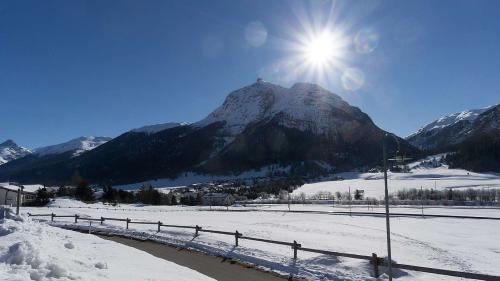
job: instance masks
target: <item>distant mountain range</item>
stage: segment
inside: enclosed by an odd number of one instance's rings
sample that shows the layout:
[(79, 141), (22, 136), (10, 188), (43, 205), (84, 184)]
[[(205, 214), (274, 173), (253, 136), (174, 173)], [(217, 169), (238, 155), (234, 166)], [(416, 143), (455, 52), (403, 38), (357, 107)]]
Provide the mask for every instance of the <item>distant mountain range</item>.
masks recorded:
[(440, 118), (428, 124), (406, 138), (413, 145), (423, 150), (427, 151), (427, 154), (446, 152), (452, 152), (447, 159), (451, 166), (460, 167), (476, 171), (493, 171), (500, 172), (500, 103), (486, 108), (470, 110), (456, 113)]
[[(380, 164), (382, 142), (386, 132), (376, 126), (367, 114), (345, 102), (342, 98), (314, 84), (298, 83), (289, 89), (260, 80), (253, 84), (230, 93), (222, 105), (202, 120), (193, 124), (181, 123), (170, 123), (143, 127), (129, 131), (88, 151), (76, 153), (74, 149), (58, 154), (33, 154), (0, 166), (0, 180), (13, 179), (22, 182), (34, 182), (50, 184), (67, 183), (76, 171), (84, 178), (93, 183), (123, 184), (161, 178), (174, 178), (187, 172), (220, 175), (234, 175), (251, 170), (257, 170), (270, 165), (279, 166), (290, 175), (312, 176), (333, 171), (344, 171), (362, 167), (370, 167)], [(401, 153), (414, 154), (419, 151), (403, 139), (398, 138)], [(387, 143), (390, 151), (395, 151), (397, 144), (391, 139)], [(53, 151), (52, 147), (41, 151)]]
[[(128, 131), (113, 139), (100, 137), (85, 137), (72, 140), (64, 144), (37, 149), (0, 166), (0, 180), (14, 180), (25, 183), (67, 184), (75, 173), (93, 183), (117, 185), (164, 178), (175, 178), (188, 173), (211, 175), (236, 175), (250, 171), (256, 171), (270, 167), (277, 167), (280, 175), (294, 175), (312, 177), (328, 173), (370, 168), (381, 164), (382, 141), (386, 142), (390, 156), (397, 151), (408, 156), (417, 157), (436, 152), (456, 152), (449, 159), (453, 165), (465, 166), (474, 161), (460, 155), (466, 144), (477, 138), (472, 136), (491, 137), (498, 140), (498, 105), (486, 109), (466, 111), (441, 118), (425, 126), (405, 139), (399, 138), (386, 138), (387, 132), (377, 127), (367, 114), (349, 104), (340, 97), (315, 84), (297, 83), (288, 89), (259, 79), (256, 83), (231, 92), (222, 104), (205, 118), (195, 123), (169, 123), (146, 126)], [(496, 166), (487, 163), (483, 166), (476, 163), (471, 169), (495, 170)]]

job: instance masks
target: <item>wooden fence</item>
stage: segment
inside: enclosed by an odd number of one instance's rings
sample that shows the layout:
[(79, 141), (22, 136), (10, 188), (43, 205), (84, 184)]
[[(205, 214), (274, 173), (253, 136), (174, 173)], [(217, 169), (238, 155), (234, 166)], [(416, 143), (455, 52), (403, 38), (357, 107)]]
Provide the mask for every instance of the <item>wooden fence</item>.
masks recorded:
[[(239, 246), (239, 239), (248, 240), (280, 245), (287, 246), (293, 250), (293, 258), (297, 260), (298, 251), (309, 252), (338, 257), (344, 257), (369, 261), (373, 268), (373, 276), (379, 277), (379, 266), (387, 266), (388, 262), (374, 253), (371, 255), (362, 255), (324, 250), (302, 247), (302, 245), (296, 241), (290, 242), (280, 241), (246, 236), (237, 230), (233, 232), (205, 229), (198, 225), (193, 226), (164, 224), (160, 221), (156, 222), (133, 220), (129, 218), (118, 218), (102, 217), (98, 218), (82, 217), (77, 214), (73, 215), (57, 215), (53, 213), (49, 214), (35, 214), (27, 213), (31, 217), (50, 217), (52, 223), (55, 218), (74, 218), (74, 222), (78, 224), (78, 220), (93, 221), (98, 221), (101, 225), (106, 221), (121, 221), (126, 223), (126, 229), (129, 229), (129, 224), (157, 225), (157, 232), (160, 232), (162, 227), (171, 228), (191, 229), (195, 231), (195, 236), (198, 236), (200, 232), (212, 233), (216, 234), (234, 236), (235, 242), (235, 246)], [(500, 276), (450, 270), (426, 267), (397, 263), (393, 261), (391, 267), (408, 270), (436, 274), (480, 280), (495, 281), (500, 281)]]

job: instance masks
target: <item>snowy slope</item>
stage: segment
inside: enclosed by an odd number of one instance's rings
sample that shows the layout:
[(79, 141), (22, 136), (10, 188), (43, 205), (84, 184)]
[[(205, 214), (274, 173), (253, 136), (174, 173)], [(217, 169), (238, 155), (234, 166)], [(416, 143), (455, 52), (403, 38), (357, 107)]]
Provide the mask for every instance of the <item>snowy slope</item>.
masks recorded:
[(153, 134), (161, 131), (179, 126), (183, 126), (188, 125), (190, 124), (186, 122), (177, 123), (179, 122), (168, 122), (170, 123), (165, 123), (145, 126), (131, 130), (133, 132)]
[(454, 144), (459, 142), (466, 138), (469, 133), (473, 129), (472, 126), (473, 122), (483, 113), (496, 106), (495, 105), (485, 108), (468, 110), (451, 114), (440, 118), (428, 124), (406, 137), (407, 140), (414, 145), (421, 148), (438, 148), (442, 145), (450, 144)]
[(214, 122), (226, 122), (225, 126), (228, 132), (233, 135), (240, 133), (248, 124), (272, 118), (278, 114), (282, 114), (282, 125), (292, 128), (297, 128), (303, 130), (309, 129), (318, 134), (328, 134), (335, 130), (334, 126), (336, 121), (332, 111), (351, 112), (352, 108), (349, 104), (336, 95), (315, 84), (302, 83), (298, 83), (289, 88), (285, 88), (259, 79), (256, 83), (233, 92), (227, 97), (223, 104), (204, 119), (194, 124), (197, 126), (204, 126)]
[(26, 148), (17, 145), (14, 141), (10, 140), (8, 140), (0, 144), (0, 165), (8, 162), (25, 156), (31, 153), (31, 151)]
[(53, 227), (23, 218), (0, 220), (0, 280), (93, 280), (97, 281), (102, 280), (169, 280), (173, 281), (182, 280), (186, 281), (197, 280), (214, 280), (195, 271), (155, 257), (139, 250), (99, 238), (95, 236)]
[(32, 152), (41, 156), (53, 154), (58, 154), (70, 151), (74, 151), (74, 155), (78, 155), (86, 151), (91, 150), (105, 143), (112, 139), (109, 137), (96, 137), (90, 136), (86, 137), (82, 137), (76, 138), (64, 143), (43, 147), (37, 148)]
[[(424, 159), (407, 164), (412, 170), (408, 173), (398, 173), (388, 172), (388, 183), (389, 193), (394, 193), (400, 190), (413, 188), (436, 189), (440, 190), (453, 188), (454, 189), (465, 189), (472, 188), (476, 189), (491, 188), (496, 188), (500, 189), (500, 174), (490, 173), (477, 173), (461, 169), (452, 169), (443, 164), (432, 166), (433, 159), (439, 159), (445, 155), (441, 154), (427, 157)], [(364, 190), (367, 197), (373, 197), (379, 199), (383, 199), (384, 195), (384, 184), (383, 173), (358, 173), (352, 172), (337, 174), (345, 180), (335, 181), (328, 181), (306, 184), (300, 187), (293, 192), (293, 196), (299, 196), (302, 192), (308, 196), (314, 195), (319, 192), (329, 192), (333, 194), (336, 192), (346, 193), (350, 187), (352, 192), (356, 189)]]
[(486, 111), (489, 107), (486, 108), (469, 110), (455, 113), (440, 118), (426, 125), (407, 137), (409, 138), (415, 135), (425, 133), (430, 131), (442, 129), (457, 123), (457, 122), (464, 121), (472, 122), (482, 113)]

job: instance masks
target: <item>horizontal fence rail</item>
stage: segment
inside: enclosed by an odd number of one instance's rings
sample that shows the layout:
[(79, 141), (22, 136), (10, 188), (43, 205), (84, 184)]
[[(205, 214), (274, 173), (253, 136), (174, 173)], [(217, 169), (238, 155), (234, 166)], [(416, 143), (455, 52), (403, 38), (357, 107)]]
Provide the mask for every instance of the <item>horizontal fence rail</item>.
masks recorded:
[[(263, 212), (269, 212), (274, 213), (278, 212), (280, 213), (284, 212), (297, 213), (314, 214), (337, 215), (365, 216), (386, 216), (386, 213), (376, 212), (367, 212), (351, 211), (353, 212), (345, 211), (325, 211), (303, 210), (252, 210), (250, 211)], [(391, 212), (389, 217), (413, 217), (436, 218), (442, 218), (465, 219), (469, 219), (492, 220), (500, 220), (500, 217), (478, 216), (447, 215), (431, 214), (409, 213), (397, 213)], [(247, 212), (247, 210), (229, 210), (229, 211), (220, 209), (215, 211), (234, 212)]]
[[(303, 210), (262, 210), (258, 209), (246, 210), (228, 210), (227, 207), (210, 210), (201, 209), (197, 211), (214, 211), (237, 212), (247, 212), (251, 211), (268, 212), (282, 212), (303, 213), (320, 214), (343, 215), (372, 216), (385, 216), (385, 213), (376, 212), (342, 211), (325, 211)], [(443, 215), (433, 214), (409, 213), (391, 213), (390, 217), (422, 217), (433, 218), (431, 217), (439, 218), (470, 219), (493, 220), (500, 220), (500, 217), (478, 216)], [(153, 212), (163, 213), (170, 212), (167, 210), (141, 210), (126, 208), (91, 207), (81, 206), (57, 206), (53, 207), (49, 206), (43, 208), (68, 209), (91, 209), (100, 210), (123, 211)], [(472, 209), (488, 210), (489, 209), (500, 209), (497, 207), (486, 207), (472, 206)], [(427, 206), (423, 209), (432, 208), (444, 208), (441, 206)], [(263, 203), (246, 203), (247, 205), (266, 205)], [(276, 203), (276, 205), (282, 205), (287, 203)], [(413, 208), (418, 209), (415, 207), (411, 207), (405, 206), (408, 208)], [(340, 205), (346, 208), (347, 205)]]
[(418, 266), (402, 264), (397, 263), (393, 263), (392, 267), (395, 268), (403, 269), (422, 272), (437, 274), (442, 275), (446, 275), (456, 277), (466, 278), (480, 280), (496, 281), (500, 280), (500, 276), (495, 276), (483, 274), (466, 272), (457, 271), (441, 269), (433, 268)]
[[(224, 231), (205, 229), (198, 225), (194, 226), (178, 225), (164, 224), (160, 221), (155, 222), (147, 221), (134, 221), (128, 217), (127, 219), (102, 217), (98, 218), (85, 217), (81, 217), (77, 214), (73, 215), (57, 215), (53, 213), (49, 214), (35, 214), (27, 213), (29, 217), (51, 217), (52, 222), (55, 217), (60, 218), (74, 218), (76, 224), (78, 220), (93, 221), (100, 221), (102, 223), (107, 220), (112, 221), (119, 221), (126, 222), (127, 230), (129, 224), (158, 225), (158, 233), (161, 227), (165, 227), (191, 229), (195, 229), (195, 236), (198, 236), (200, 232), (234, 236), (237, 247), (240, 239), (255, 241), (266, 243), (282, 245), (291, 247), (293, 250), (294, 259), (297, 259), (297, 252), (301, 251), (333, 256), (350, 258), (370, 261), (373, 267), (373, 276), (379, 277), (378, 266), (387, 266), (388, 262), (378, 256), (374, 253), (370, 256), (309, 248), (304, 247), (296, 241), (290, 242), (273, 240), (246, 236), (236, 230), (235, 232)], [(500, 276), (496, 276), (484, 274), (458, 271), (419, 266), (396, 263), (393, 260), (392, 267), (401, 269), (443, 275), (480, 280), (495, 281), (500, 281)]]

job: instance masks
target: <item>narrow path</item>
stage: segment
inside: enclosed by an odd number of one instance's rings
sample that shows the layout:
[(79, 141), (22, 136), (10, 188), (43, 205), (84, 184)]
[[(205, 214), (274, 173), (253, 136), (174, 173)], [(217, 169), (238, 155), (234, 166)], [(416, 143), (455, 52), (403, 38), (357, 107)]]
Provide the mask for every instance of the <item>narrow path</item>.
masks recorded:
[(268, 281), (276, 281), (291, 280), (274, 273), (262, 271), (251, 266), (242, 264), (232, 260), (221, 257), (210, 256), (199, 252), (178, 248), (163, 244), (157, 243), (150, 241), (141, 241), (123, 237), (98, 235), (99, 237), (126, 245), (146, 252), (158, 257), (192, 269), (220, 281), (253, 281), (257, 280)]

